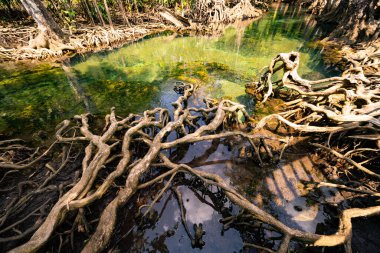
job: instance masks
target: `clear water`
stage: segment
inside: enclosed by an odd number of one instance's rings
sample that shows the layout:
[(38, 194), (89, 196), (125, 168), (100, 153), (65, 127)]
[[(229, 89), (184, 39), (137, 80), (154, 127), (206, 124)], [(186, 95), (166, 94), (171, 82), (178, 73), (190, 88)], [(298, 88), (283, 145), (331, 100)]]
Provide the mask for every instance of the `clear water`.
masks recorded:
[(154, 106), (168, 105), (175, 96), (172, 90), (173, 83), (177, 80), (200, 84), (206, 91), (206, 95), (217, 97), (226, 97), (243, 103), (250, 106), (250, 98), (245, 95), (244, 88), (246, 83), (255, 80), (263, 67), (269, 64), (271, 60), (277, 53), (297, 50), (301, 52), (302, 65), (299, 73), (309, 78), (317, 78), (326, 74), (319, 53), (308, 46), (316, 31), (310, 18), (301, 9), (293, 9), (285, 5), (280, 5), (271, 11), (263, 18), (250, 24), (243, 24), (227, 28), (222, 37), (202, 37), (180, 36), (173, 34), (163, 34), (151, 37), (116, 50), (75, 57), (63, 65), (58, 64), (8, 63), (0, 66), (0, 133), (8, 136), (21, 135), (28, 136), (39, 130), (51, 131), (57, 123), (76, 114), (87, 112), (100, 115), (106, 114), (113, 105), (121, 116), (133, 112), (141, 112)]
[[(111, 107), (115, 106), (119, 115), (140, 112), (156, 106), (170, 107), (170, 103), (177, 98), (172, 86), (177, 80), (201, 85), (202, 92), (197, 96), (225, 97), (245, 104), (248, 110), (252, 110), (251, 98), (245, 94), (245, 84), (257, 79), (261, 70), (280, 52), (301, 51), (300, 75), (313, 80), (331, 74), (325, 69), (319, 52), (310, 45), (317, 32), (311, 19), (300, 9), (294, 9), (286, 5), (278, 5), (261, 19), (251, 23), (228, 27), (221, 37), (182, 36), (166, 33), (148, 38), (112, 51), (77, 56), (63, 64), (36, 64), (28, 63), (0, 65), (0, 133), (9, 136), (31, 136), (38, 138), (34, 133), (40, 130), (54, 133), (54, 126), (62, 120), (84, 112), (89, 112), (100, 116), (108, 113)], [(230, 144), (216, 141), (198, 143), (191, 146), (180, 162), (188, 163), (195, 168), (202, 169), (219, 174), (240, 190), (256, 194), (251, 200), (260, 203), (260, 196), (267, 202), (261, 204), (287, 224), (300, 229), (314, 232), (318, 222), (323, 221), (320, 212), (313, 207), (306, 207), (302, 213), (294, 213), (294, 205), (306, 206), (306, 201), (300, 194), (289, 197), (282, 197), (278, 202), (274, 195), (278, 195), (267, 181), (273, 182), (278, 187), (283, 180), (276, 175), (282, 171), (281, 167), (263, 170), (238, 158), (239, 148), (236, 144), (231, 151)], [(193, 249), (180, 220), (180, 210), (172, 192), (167, 192), (155, 207), (162, 217), (151, 226), (138, 229), (132, 218), (124, 221), (120, 226), (121, 238), (116, 238), (111, 246), (125, 252), (197, 252), (201, 249)], [(191, 232), (193, 224), (202, 223), (206, 231), (204, 252), (240, 252), (247, 235), (244, 231), (233, 229), (222, 232), (222, 225), (219, 220), (223, 215), (205, 202), (212, 203), (211, 196), (205, 196), (188, 186), (178, 186), (182, 192), (187, 215), (187, 222)], [(226, 200), (225, 207), (233, 207), (231, 212), (235, 213), (239, 210)], [(289, 183), (289, 191), (297, 192), (297, 184)], [(274, 232), (266, 231), (264, 236), (279, 236)], [(176, 232), (170, 237), (165, 234), (169, 229)], [(294, 169), (293, 174), (298, 175), (302, 169)], [(261, 244), (260, 238), (251, 240)], [(274, 241), (272, 245), (263, 245), (270, 247), (276, 245)], [(265, 184), (260, 186), (259, 181)]]

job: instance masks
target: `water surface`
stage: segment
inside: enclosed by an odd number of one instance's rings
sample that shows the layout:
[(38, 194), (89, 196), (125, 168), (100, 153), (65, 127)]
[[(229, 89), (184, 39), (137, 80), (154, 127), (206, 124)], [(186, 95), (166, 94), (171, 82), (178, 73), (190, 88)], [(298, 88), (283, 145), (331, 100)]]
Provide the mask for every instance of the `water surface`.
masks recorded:
[[(62, 64), (9, 63), (0, 66), (0, 135), (38, 138), (37, 132), (42, 130), (52, 133), (56, 124), (63, 120), (85, 112), (101, 116), (109, 112), (111, 107), (116, 107), (117, 113), (123, 116), (159, 106), (168, 107), (178, 96), (172, 89), (177, 80), (200, 85), (201, 91), (196, 94), (196, 101), (205, 96), (228, 98), (245, 104), (249, 112), (253, 110), (252, 99), (245, 94), (245, 84), (257, 79), (261, 71), (280, 52), (301, 51), (301, 65), (298, 72), (306, 78), (317, 79), (331, 74), (324, 68), (319, 51), (308, 46), (318, 32), (312, 19), (301, 9), (295, 9), (284, 4), (277, 6), (261, 19), (254, 22), (238, 24), (230, 27), (220, 37), (190, 36), (162, 33), (111, 51), (77, 56)], [(323, 222), (326, 217), (320, 208), (308, 202), (299, 188), (298, 180), (316, 172), (306, 172), (307, 168), (289, 161), (265, 170), (239, 158), (239, 146), (228, 140), (196, 143), (190, 146), (185, 155), (176, 161), (186, 163), (196, 168), (219, 174), (257, 204), (267, 209), (288, 225), (314, 233), (319, 222)], [(192, 233), (192, 225), (202, 223), (206, 231), (204, 252), (239, 252), (243, 247), (243, 241), (254, 242), (267, 247), (278, 246), (278, 240), (267, 241), (269, 237), (279, 237), (278, 233), (261, 228), (254, 233), (245, 233), (245, 227), (225, 230), (219, 220), (227, 215), (220, 210), (226, 209), (231, 214), (237, 214), (239, 210), (226, 199), (220, 199), (216, 189), (200, 190), (193, 181), (177, 185), (182, 194), (187, 213), (186, 221)], [(201, 251), (193, 249), (180, 219), (180, 210), (172, 191), (168, 191), (154, 208), (161, 218), (150, 225), (138, 226), (131, 214), (120, 226), (121, 237), (116, 238), (111, 247), (130, 252), (178, 252)], [(306, 160), (302, 164), (310, 163), (303, 155), (293, 160)], [(300, 212), (295, 206), (300, 206), (304, 209)], [(168, 231), (175, 231), (169, 237)]]
[(281, 52), (300, 51), (302, 64), (299, 70), (302, 76), (314, 79), (328, 74), (324, 68), (318, 51), (307, 46), (316, 33), (313, 21), (300, 9), (295, 9), (285, 5), (278, 5), (263, 18), (250, 24), (245, 23), (227, 28), (221, 37), (191, 36), (181, 36), (174, 34), (163, 34), (151, 37), (115, 50), (78, 56), (63, 64), (8, 63), (0, 66), (0, 133), (10, 136), (20, 135), (27, 136), (40, 130), (51, 131), (57, 123), (76, 114), (87, 112), (99, 115), (105, 115), (111, 107), (115, 106), (119, 115), (126, 115), (131, 112), (141, 112), (155, 106), (166, 106), (176, 97), (172, 90), (174, 81), (184, 81), (201, 85), (208, 96), (229, 98), (247, 105), (252, 110), (251, 99), (245, 95), (244, 88), (245, 84), (256, 79), (263, 67), (269, 64), (272, 58)]

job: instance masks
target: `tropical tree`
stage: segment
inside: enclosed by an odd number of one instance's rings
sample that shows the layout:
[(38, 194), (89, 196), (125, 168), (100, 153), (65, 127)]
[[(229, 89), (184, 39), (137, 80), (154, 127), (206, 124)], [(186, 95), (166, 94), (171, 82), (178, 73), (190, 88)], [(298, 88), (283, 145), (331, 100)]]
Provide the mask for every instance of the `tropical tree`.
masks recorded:
[(60, 44), (66, 42), (66, 36), (62, 30), (52, 17), (46, 8), (40, 0), (20, 0), (22, 4), (30, 16), (32, 16), (37, 24), (40, 31), (36, 38), (30, 40), (29, 45), (34, 48), (44, 47), (49, 48), (53, 45)]

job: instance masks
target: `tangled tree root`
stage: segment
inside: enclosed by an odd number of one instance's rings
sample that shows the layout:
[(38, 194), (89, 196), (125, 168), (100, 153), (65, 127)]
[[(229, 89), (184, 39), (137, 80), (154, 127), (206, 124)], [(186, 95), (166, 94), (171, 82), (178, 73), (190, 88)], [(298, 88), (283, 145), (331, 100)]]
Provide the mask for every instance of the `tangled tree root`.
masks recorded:
[(195, 23), (190, 24), (188, 19), (178, 16), (166, 10), (160, 9), (142, 14), (135, 13), (127, 18), (134, 24), (133, 28), (129, 25), (117, 25), (112, 27), (98, 26), (84, 26), (73, 31), (64, 31), (70, 35), (70, 40), (64, 43), (52, 39), (48, 34), (38, 33), (37, 29), (33, 27), (25, 28), (0, 28), (1, 33), (4, 38), (0, 38), (0, 61), (11, 61), (33, 59), (41, 60), (62, 58), (73, 53), (81, 53), (107, 49), (117, 47), (127, 42), (139, 39), (149, 34), (166, 30), (178, 30), (171, 26), (164, 25), (163, 18), (172, 22), (178, 27), (182, 27), (185, 30), (206, 32), (210, 33), (209, 28), (209, 24), (215, 24), (213, 28), (219, 32), (221, 28), (217, 24), (229, 23), (245, 19), (256, 18), (262, 15), (264, 11), (268, 9), (269, 4), (269, 0), (255, 1), (255, 6), (248, 0), (227, 1), (223, 0), (198, 0), (196, 4), (194, 12), (188, 13), (187, 16), (194, 18)]
[[(274, 58), (258, 83), (247, 86), (247, 91), (255, 96), (264, 103), (272, 96), (280, 97), (286, 101), (287, 108), (283, 112), (264, 117), (257, 125), (258, 129), (275, 120), (279, 124), (296, 131), (310, 136), (315, 140), (310, 144), (317, 148), (329, 163), (325, 169), (330, 179), (334, 180), (339, 184), (327, 183), (321, 183), (325, 186), (338, 188), (346, 191), (357, 192), (374, 197), (379, 197), (378, 191), (380, 175), (378, 165), (380, 161), (380, 77), (378, 59), (378, 55), (374, 54), (359, 61), (347, 57), (349, 67), (341, 76), (312, 81), (306, 80), (299, 76), (297, 72), (300, 56), (296, 51), (289, 53), (283, 53)], [(351, 252), (351, 224), (348, 220), (355, 217), (378, 214), (380, 206), (347, 210), (342, 213), (339, 237), (335, 237), (335, 242), (345, 243), (346, 252)], [(341, 173), (336, 171), (340, 171), (347, 176), (350, 183), (356, 182), (360, 187), (356, 189), (338, 183), (344, 182), (341, 177), (332, 177), (331, 175)], [(273, 75), (283, 69), (282, 79), (274, 82), (272, 81)], [(314, 242), (314, 245), (328, 244), (324, 237)], [(317, 137), (311, 133), (322, 133)], [(366, 75), (363, 69), (371, 73)]]
[(16, 40), (14, 36), (21, 36), (16, 43), (13, 48), (5, 48), (0, 46), (0, 62), (3, 61), (35, 59), (39, 60), (54, 59), (61, 58), (73, 52), (78, 53), (82, 53), (86, 52), (112, 48), (123, 45), (127, 42), (139, 39), (149, 34), (171, 28), (156, 22), (148, 24), (140, 24), (133, 27), (124, 25), (114, 26), (114, 30), (99, 26), (92, 27), (90, 26), (78, 29), (70, 36), (70, 40), (67, 44), (57, 43), (52, 43), (52, 41), (48, 41), (49, 46), (42, 46), (40, 41), (38, 46), (33, 42), (28, 45), (24, 42), (28, 40), (28, 34), (36, 34), (36, 31), (32, 26), (29, 30), (25, 29), (19, 34), (16, 29), (8, 29), (3, 34), (6, 40)]
[(227, 2), (224, 0), (199, 0), (196, 2), (196, 6), (194, 15), (196, 20), (203, 23), (228, 23), (233, 22), (237, 20), (242, 20), (252, 18), (256, 18), (262, 15), (263, 11), (267, 5), (264, 1), (259, 3), (261, 9), (253, 6), (249, 0), (245, 0), (231, 1)]
[[(278, 114), (270, 115), (262, 119), (258, 125), (259, 129), (272, 119), (276, 119), (293, 129), (303, 132), (313, 132), (328, 133), (324, 146), (316, 143), (315, 146), (331, 153), (338, 158), (342, 159), (363, 172), (379, 180), (380, 175), (368, 169), (364, 165), (373, 166), (378, 158), (380, 142), (380, 73), (375, 70), (379, 67), (377, 55), (373, 54), (373, 59), (366, 57), (361, 63), (350, 58), (351, 66), (339, 77), (334, 77), (313, 81), (306, 80), (300, 77), (297, 72), (299, 64), (299, 53), (293, 52), (287, 54), (283, 53), (278, 55), (271, 63), (267, 70), (262, 76), (260, 82), (255, 84), (254, 94), (264, 103), (269, 97), (275, 95), (287, 100), (288, 110)], [(333, 151), (330, 147), (338, 144), (343, 136), (356, 145), (350, 148), (345, 147), (345, 154), (341, 154), (337, 151)], [(281, 70), (285, 71), (281, 80), (277, 81), (275, 88), (271, 79), (274, 73)], [(371, 68), (372, 74), (365, 75), (363, 69)], [(369, 160), (363, 160), (364, 157), (374, 158)], [(362, 159), (359, 163), (353, 157)], [(252, 91), (252, 87), (247, 87), (247, 91)], [(281, 64), (276, 67), (277, 62)]]
[[(51, 209), (44, 222), (38, 224), (38, 229), (27, 243), (12, 250), (12, 252), (33, 252), (41, 248), (49, 239), (55, 230), (65, 219), (68, 213), (82, 209), (96, 200), (102, 198), (117, 179), (127, 175), (125, 186), (121, 188), (116, 196), (107, 206), (101, 216), (96, 230), (84, 248), (82, 252), (99, 252), (107, 246), (116, 225), (118, 208), (125, 205), (137, 191), (152, 185), (169, 176), (173, 177), (180, 171), (196, 175), (205, 180), (209, 184), (216, 185), (229, 191), (236, 192), (221, 179), (215, 175), (195, 170), (184, 164), (177, 165), (171, 162), (165, 154), (165, 150), (170, 150), (183, 144), (236, 136), (252, 141), (269, 138), (261, 135), (254, 135), (241, 131), (230, 128), (239, 121), (239, 115), (248, 118), (243, 106), (233, 102), (225, 100), (215, 105), (211, 100), (206, 100), (206, 108), (186, 108), (187, 101), (194, 91), (194, 87), (190, 85), (181, 85), (175, 88), (177, 92), (183, 94), (173, 105), (175, 109), (172, 115), (165, 108), (157, 108), (146, 112), (142, 115), (131, 115), (123, 119), (118, 119), (113, 109), (106, 117), (106, 125), (101, 135), (91, 132), (88, 114), (74, 117), (80, 125), (81, 136), (73, 136), (73, 130), (68, 129), (71, 124), (68, 120), (63, 121), (56, 134), (57, 140), (62, 143), (83, 141), (88, 142), (82, 164), (82, 174), (79, 180), (71, 189), (61, 196)], [(147, 182), (141, 182), (142, 176), (148, 172), (153, 164), (158, 164), (170, 170)], [(115, 170), (109, 173), (100, 185), (94, 186), (101, 172), (109, 163), (118, 161)], [(135, 152), (132, 147), (138, 143), (147, 147), (145, 154)], [(167, 136), (174, 133), (179, 137), (172, 140)], [(202, 124), (204, 119), (207, 124)]]
[[(265, 144), (266, 140), (287, 142), (257, 133), (251, 133), (240, 123), (243, 117), (247, 122), (250, 118), (242, 105), (228, 100), (215, 101), (206, 98), (202, 107), (188, 107), (189, 99), (195, 90), (195, 86), (182, 84), (175, 87), (176, 92), (182, 95), (173, 103), (174, 111), (163, 108), (157, 108), (146, 111), (141, 115), (132, 114), (125, 118), (117, 117), (114, 109), (106, 116), (104, 130), (98, 131), (92, 125), (90, 115), (80, 115), (75, 117), (73, 122), (66, 120), (61, 123), (56, 134), (57, 141), (70, 146), (78, 142), (87, 143), (81, 163), (81, 174), (78, 179), (74, 177), (71, 184), (58, 187), (60, 195), (48, 212), (42, 210), (40, 217), (30, 229), (20, 234), (23, 238), (33, 233), (30, 239), (9, 252), (36, 252), (44, 246), (63, 222), (68, 219), (69, 214), (78, 214), (73, 226), (89, 232), (90, 238), (81, 252), (100, 252), (108, 246), (116, 227), (118, 218), (118, 210), (127, 204), (137, 192), (167, 179), (165, 185), (156, 196), (145, 213), (150, 213), (151, 208), (171, 186), (173, 179), (184, 173), (195, 176), (206, 185), (217, 187), (235, 204), (240, 207), (254, 219), (265, 223), (283, 235), (281, 245), (277, 248), (277, 252), (287, 252), (291, 240), (303, 241), (315, 246), (332, 246), (344, 244), (349, 253), (352, 234), (351, 218), (379, 214), (380, 206), (346, 210), (341, 214), (339, 230), (333, 235), (322, 235), (305, 232), (289, 227), (265, 211), (249, 201), (219, 175), (193, 168), (186, 164), (177, 164), (171, 160), (169, 154), (184, 145), (202, 141), (220, 139), (234, 136), (252, 145), (252, 149), (260, 159), (265, 152), (268, 157), (273, 157), (271, 149)], [(378, 133), (377, 117), (378, 107), (368, 112), (364, 109), (377, 98), (376, 92), (369, 90), (363, 95), (368, 103), (359, 108), (367, 113), (362, 114), (365, 118), (355, 118), (349, 122), (344, 118), (326, 112), (326, 108), (320, 109), (313, 107), (313, 100), (322, 103), (330, 96), (332, 89), (353, 96), (347, 89), (357, 90), (364, 82), (369, 84), (363, 88), (373, 87), (373, 79), (364, 77), (358, 69), (349, 71), (340, 78), (327, 79), (322, 82), (302, 80), (295, 71), (298, 66), (298, 53), (281, 54), (275, 59), (259, 85), (259, 91), (268, 94), (270, 75), (279, 69), (274, 66), (277, 61), (282, 61), (282, 66), (285, 70), (283, 86), (298, 92), (297, 100), (292, 102), (297, 108), (279, 115), (269, 117), (278, 119), (290, 126), (301, 126), (302, 131), (311, 132), (316, 129), (321, 130), (320, 126), (299, 125), (291, 122), (292, 117), (303, 111), (316, 114), (318, 119), (323, 117), (339, 126), (326, 127), (332, 135), (346, 133), (355, 134), (367, 139), (368, 131)], [(125, 182), (107, 203), (99, 218), (95, 232), (91, 234), (84, 210), (90, 204), (108, 195), (116, 180)], [(201, 227), (194, 227), (195, 236), (187, 227), (180, 192), (174, 187), (181, 210), (181, 219), (195, 246), (201, 247), (203, 231)], [(66, 148), (59, 168), (53, 172), (52, 178), (65, 168), (69, 160), (73, 160), (70, 150)], [(344, 155), (349, 159), (354, 160), (357, 154), (368, 152), (379, 152), (375, 149), (357, 149)], [(24, 205), (32, 196), (10, 203), (7, 209), (18, 210), (20, 201)], [(331, 83), (323, 86), (322, 91), (313, 91), (314, 83)], [(38, 187), (34, 194), (47, 190), (49, 181)], [(23, 219), (7, 225), (6, 231), (22, 223)], [(256, 131), (269, 121), (265, 118), (256, 125)], [(302, 124), (313, 117), (298, 116)], [(19, 240), (15, 237), (2, 238), (2, 242)], [(153, 168), (159, 168), (153, 177), (149, 176)], [(6, 222), (8, 213), (1, 217), (3, 226)], [(264, 248), (258, 245), (247, 243), (247, 247)], [(256, 148), (259, 143), (263, 143), (266, 148)], [(368, 159), (364, 164), (370, 164), (375, 159)], [(300, 81), (301, 89), (294, 84)], [(374, 179), (378, 175), (373, 171)], [(355, 103), (351, 99), (351, 107)]]

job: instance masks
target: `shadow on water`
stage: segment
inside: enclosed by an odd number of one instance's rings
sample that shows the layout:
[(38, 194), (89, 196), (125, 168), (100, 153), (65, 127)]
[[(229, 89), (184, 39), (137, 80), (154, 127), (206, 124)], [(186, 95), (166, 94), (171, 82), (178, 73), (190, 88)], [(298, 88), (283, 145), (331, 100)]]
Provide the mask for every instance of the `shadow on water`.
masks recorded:
[[(154, 198), (164, 187), (167, 181), (161, 182), (147, 190), (139, 193), (134, 204), (121, 211), (120, 217), (124, 217), (113, 240), (111, 248), (117, 252), (256, 252), (244, 247), (244, 242), (276, 249), (280, 244), (282, 235), (266, 225), (256, 220), (248, 219), (246, 214), (241, 215), (241, 210), (230, 202), (219, 188), (214, 186), (206, 185), (197, 178), (180, 174), (173, 181), (172, 186), (144, 217), (140, 215), (148, 210), (148, 206)], [(337, 227), (336, 208), (331, 206), (339, 204), (344, 200), (338, 192), (323, 189), (319, 192), (306, 190), (303, 182), (316, 182), (325, 180), (322, 174), (318, 173), (305, 147), (289, 147), (287, 158), (278, 164), (259, 167), (254, 157), (242, 153), (242, 148), (250, 145), (239, 138), (228, 138), (228, 139), (208, 141), (183, 145), (167, 152), (168, 157), (173, 161), (186, 164), (195, 169), (202, 170), (220, 175), (231, 185), (257, 205), (266, 210), (287, 225), (293, 228), (310, 232), (327, 233), (334, 233)], [(206, 233), (201, 239), (206, 243), (201, 247), (195, 247), (191, 242), (195, 235), (193, 226), (201, 224)], [(186, 215), (185, 225), (182, 223), (180, 206), (176, 199), (174, 188), (178, 189), (181, 193)], [(293, 243), (292, 248), (301, 252), (310, 252), (302, 244)], [(148, 180), (159, 172), (161, 168), (152, 168), (144, 180)], [(196, 94), (189, 102), (189, 107), (199, 102), (200, 94)], [(233, 216), (237, 216), (235, 222), (229, 223)], [(333, 252), (341, 252), (336, 247)], [(169, 140), (175, 137), (169, 136)], [(190, 232), (186, 231), (186, 225)]]
[[(147, 211), (147, 207), (166, 184), (166, 180), (139, 194), (134, 203), (120, 213), (120, 217), (124, 217), (110, 247), (118, 252), (260, 252), (253, 249), (244, 247), (244, 243), (251, 243), (277, 250), (283, 235), (275, 231), (271, 227), (249, 217), (227, 199), (223, 192), (215, 186), (207, 185), (197, 178), (186, 175), (179, 174), (173, 182), (171, 187), (154, 206), (144, 219), (136, 213)], [(242, 155), (242, 147), (250, 145), (239, 138), (230, 138), (221, 140), (206, 141), (182, 146), (168, 152), (170, 159), (178, 163), (184, 163), (195, 169), (202, 170), (220, 175), (231, 185), (251, 201), (271, 214), (285, 224), (295, 229), (314, 233), (327, 234), (334, 234), (338, 227), (338, 209), (344, 207), (347, 203), (338, 191), (328, 188), (323, 188), (311, 190), (306, 188), (307, 183), (325, 181), (325, 177), (320, 173), (310, 154), (312, 150), (305, 149), (305, 143), (300, 143), (287, 149), (286, 159), (277, 164), (259, 167), (254, 157), (249, 156), (249, 151)], [(375, 237), (366, 235), (360, 230), (354, 230), (359, 236), (353, 239), (353, 248), (359, 252), (377, 252)], [(292, 242), (292, 252), (344, 252), (343, 247), (338, 247), (322, 249), (305, 246), (299, 243)], [(201, 238), (206, 244), (201, 247), (195, 247), (191, 243), (195, 233), (192, 226), (201, 224), (206, 234)], [(173, 188), (177, 188), (181, 193), (186, 215), (186, 224), (190, 232), (190, 236), (181, 220), (181, 208), (177, 201)], [(155, 175), (161, 169), (152, 169), (146, 180)], [(367, 237), (369, 243), (363, 244)], [(139, 210), (138, 206), (145, 206)], [(233, 218), (234, 222), (228, 223)]]
[[(233, 205), (217, 187), (203, 184), (199, 179), (181, 174), (174, 180), (173, 187), (177, 187), (182, 194), (186, 215), (186, 223), (190, 231), (190, 237), (181, 221), (181, 210), (173, 190), (168, 190), (143, 220), (138, 214), (139, 210), (135, 205), (148, 205), (168, 181), (158, 184), (137, 197), (136, 204), (124, 210), (120, 216), (125, 218), (119, 228), (119, 236), (115, 236), (112, 248), (121, 252), (257, 252), (244, 247), (243, 242), (255, 244), (276, 249), (281, 241), (282, 235), (266, 225), (256, 220), (249, 219), (243, 215), (238, 214), (242, 211), (237, 206)], [(257, 205), (265, 209), (284, 223), (294, 228), (309, 232), (332, 233), (337, 228), (336, 209), (332, 209), (328, 203), (320, 204), (319, 202), (339, 203), (343, 200), (337, 191), (327, 191), (322, 193), (308, 192), (302, 190), (300, 180), (311, 182), (323, 180), (323, 175), (316, 175), (313, 164), (305, 153), (295, 155), (289, 159), (277, 165), (260, 168), (252, 158), (240, 156), (241, 147), (247, 144), (238, 138), (227, 139), (201, 142), (180, 147), (170, 152), (170, 159), (179, 163), (185, 163), (196, 169), (218, 174)], [(191, 242), (194, 232), (192, 227), (201, 224), (206, 233), (202, 239), (206, 242), (202, 248), (194, 248)], [(293, 242), (292, 249), (307, 252), (311, 252), (299, 244)], [(235, 222), (228, 224), (228, 220), (237, 215)], [(155, 168), (151, 170), (152, 176), (157, 172)], [(141, 209), (142, 214), (146, 211), (146, 207)]]

